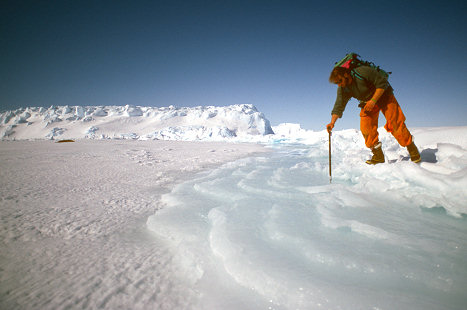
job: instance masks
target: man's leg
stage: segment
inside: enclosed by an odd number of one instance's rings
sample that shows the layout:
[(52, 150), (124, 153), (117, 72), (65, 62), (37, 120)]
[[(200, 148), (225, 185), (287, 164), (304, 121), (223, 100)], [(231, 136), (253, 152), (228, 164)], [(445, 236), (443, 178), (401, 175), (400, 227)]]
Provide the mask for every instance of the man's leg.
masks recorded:
[(364, 138), (365, 139), (365, 143), (368, 148), (372, 148), (379, 143), (378, 133), (377, 128), (378, 130), (378, 118), (380, 109), (376, 104), (374, 108), (371, 112), (366, 112), (362, 109), (360, 113), (360, 128)]
[(366, 161), (367, 164), (377, 164), (385, 162), (384, 155), (382, 151), (381, 144), (378, 137), (378, 119), (380, 108), (376, 105), (371, 112), (366, 112), (362, 109), (360, 113), (360, 128), (362, 133), (364, 137), (366, 146), (372, 150), (373, 154), (372, 158)]
[(405, 124), (405, 117), (402, 111), (400, 106), (394, 96), (393, 94), (387, 99), (387, 103), (382, 110), (387, 122), (385, 126), (386, 130), (392, 134), (401, 146), (407, 147), (412, 161), (416, 163), (421, 162), (421, 157), (417, 147), (416, 146), (413, 141), (413, 138), (410, 132), (407, 128)]
[(385, 129), (392, 134), (401, 146), (406, 147), (412, 143), (412, 136), (410, 132), (407, 128), (405, 122), (406, 119), (394, 95), (390, 95), (387, 100), (387, 104), (385, 104), (382, 110), (387, 122), (386, 121)]

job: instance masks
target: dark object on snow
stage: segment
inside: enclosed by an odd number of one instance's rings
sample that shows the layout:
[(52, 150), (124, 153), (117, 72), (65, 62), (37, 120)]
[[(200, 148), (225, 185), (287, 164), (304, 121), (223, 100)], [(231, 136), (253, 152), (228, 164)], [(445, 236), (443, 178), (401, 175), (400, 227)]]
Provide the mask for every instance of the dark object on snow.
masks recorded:
[(70, 139), (66, 139), (64, 140), (60, 140), (55, 143), (58, 143), (73, 142), (75, 142), (75, 141)]

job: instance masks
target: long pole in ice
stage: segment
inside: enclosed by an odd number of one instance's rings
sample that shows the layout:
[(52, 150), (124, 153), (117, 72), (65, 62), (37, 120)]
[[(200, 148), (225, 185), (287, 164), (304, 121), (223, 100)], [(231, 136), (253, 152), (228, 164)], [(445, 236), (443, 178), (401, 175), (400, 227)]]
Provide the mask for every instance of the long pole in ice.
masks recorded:
[(329, 179), (330, 183), (332, 182), (331, 161), (331, 131), (329, 131)]

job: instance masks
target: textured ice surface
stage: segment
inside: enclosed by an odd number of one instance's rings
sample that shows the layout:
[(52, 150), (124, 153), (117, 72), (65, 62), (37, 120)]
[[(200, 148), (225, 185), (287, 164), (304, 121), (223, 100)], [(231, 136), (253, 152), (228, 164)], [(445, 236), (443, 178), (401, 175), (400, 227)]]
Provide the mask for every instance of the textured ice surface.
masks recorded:
[(179, 185), (169, 194), (163, 195), (164, 208), (148, 219), (147, 226), (172, 248), (176, 262), (187, 276), (186, 291), (198, 291), (199, 295), (191, 309), (461, 309), (465, 309), (467, 280), (467, 151), (459, 145), (441, 144), (422, 156), (425, 161), (420, 165), (414, 164), (405, 156), (398, 156), (399, 148), (387, 139), (386, 148), (389, 163), (373, 166), (365, 165), (360, 142), (353, 143), (354, 135), (350, 133), (336, 134), (335, 143), (333, 184), (329, 184), (328, 171), (327, 140), (317, 138), (315, 143), (289, 145), (280, 143), (269, 156), (247, 159), (228, 164), (202, 177)]

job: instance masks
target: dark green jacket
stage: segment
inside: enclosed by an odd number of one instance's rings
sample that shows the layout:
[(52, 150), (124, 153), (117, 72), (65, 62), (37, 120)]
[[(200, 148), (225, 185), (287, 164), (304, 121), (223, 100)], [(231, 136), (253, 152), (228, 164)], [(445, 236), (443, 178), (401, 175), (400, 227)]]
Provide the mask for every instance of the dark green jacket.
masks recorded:
[(384, 102), (384, 97), (392, 93), (393, 90), (387, 79), (375, 69), (368, 66), (360, 66), (362, 67), (355, 68), (356, 74), (352, 73), (352, 83), (348, 86), (343, 88), (338, 86), (337, 93), (337, 97), (333, 108), (332, 113), (341, 117), (349, 100), (353, 97), (360, 101), (359, 107), (363, 107), (366, 101), (370, 100), (375, 92), (376, 88), (386, 89), (383, 95), (378, 102), (379, 105)]

